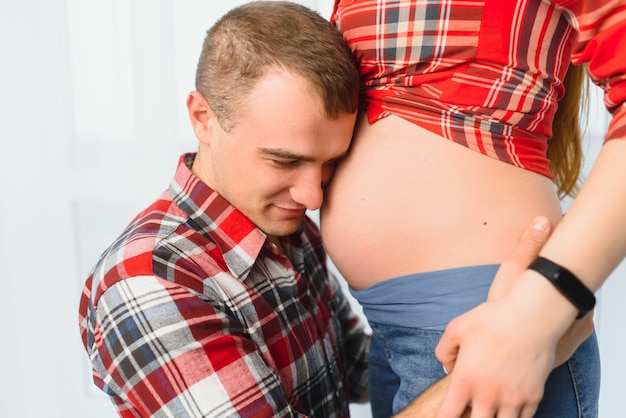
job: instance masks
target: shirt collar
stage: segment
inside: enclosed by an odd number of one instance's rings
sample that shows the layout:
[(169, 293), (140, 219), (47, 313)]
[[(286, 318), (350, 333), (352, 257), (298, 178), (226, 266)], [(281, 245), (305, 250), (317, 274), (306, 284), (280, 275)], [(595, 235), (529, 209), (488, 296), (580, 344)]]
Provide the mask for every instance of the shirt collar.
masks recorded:
[(173, 200), (188, 217), (191, 228), (199, 233), (208, 235), (217, 247), (230, 271), (240, 280), (244, 280), (254, 264), (267, 240), (267, 236), (260, 230), (244, 215), (219, 194), (213, 190), (192, 173), (190, 168), (197, 153), (187, 153), (180, 157), (176, 173), (169, 187), (169, 192)]

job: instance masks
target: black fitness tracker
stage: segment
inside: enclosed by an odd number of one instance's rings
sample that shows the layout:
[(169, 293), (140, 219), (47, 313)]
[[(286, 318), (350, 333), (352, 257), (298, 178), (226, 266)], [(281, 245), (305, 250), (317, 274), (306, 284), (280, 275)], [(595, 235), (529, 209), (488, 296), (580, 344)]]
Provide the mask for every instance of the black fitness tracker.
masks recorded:
[(538, 257), (529, 267), (529, 269), (536, 271), (548, 279), (557, 289), (565, 297), (579, 310), (578, 319), (583, 317), (594, 308), (596, 301), (594, 294), (573, 274), (568, 270), (557, 264), (543, 257)]

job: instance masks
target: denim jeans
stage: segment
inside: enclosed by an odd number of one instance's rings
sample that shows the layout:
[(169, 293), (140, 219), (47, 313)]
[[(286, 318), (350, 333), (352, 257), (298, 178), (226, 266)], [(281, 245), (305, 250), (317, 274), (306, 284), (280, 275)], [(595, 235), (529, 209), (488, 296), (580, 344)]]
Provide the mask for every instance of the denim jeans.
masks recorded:
[[(410, 328), (370, 322), (373, 332), (371, 346), (369, 372), (369, 385), (370, 401), (374, 418), (387, 418), (400, 411), (420, 393), (437, 380), (445, 376), (441, 363), (435, 357), (434, 350), (442, 334), (441, 330), (433, 330)], [(544, 396), (534, 417), (547, 418), (594, 418), (598, 416), (598, 405), (600, 381), (600, 369), (599, 354), (595, 332), (583, 343), (569, 360), (551, 373), (546, 383)]]

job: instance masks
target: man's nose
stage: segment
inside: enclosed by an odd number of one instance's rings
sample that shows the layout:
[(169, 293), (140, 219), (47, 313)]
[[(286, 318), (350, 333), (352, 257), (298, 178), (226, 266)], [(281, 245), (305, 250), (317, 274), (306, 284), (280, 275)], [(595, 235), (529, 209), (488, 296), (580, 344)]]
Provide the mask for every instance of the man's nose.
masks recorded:
[(298, 203), (304, 206), (309, 210), (316, 210), (320, 208), (323, 202), (323, 169), (310, 169), (302, 173), (298, 177), (296, 182), (291, 189), (291, 197)]

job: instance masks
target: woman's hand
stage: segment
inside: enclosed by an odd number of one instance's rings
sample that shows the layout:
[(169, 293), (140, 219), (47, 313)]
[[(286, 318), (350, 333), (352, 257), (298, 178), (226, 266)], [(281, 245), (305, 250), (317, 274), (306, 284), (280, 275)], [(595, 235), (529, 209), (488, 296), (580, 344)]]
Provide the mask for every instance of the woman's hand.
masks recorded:
[(517, 302), (521, 298), (510, 298), (505, 296), (483, 304), (450, 322), (436, 350), (436, 355), (448, 370), (455, 368), (450, 377), (449, 388), (437, 417), (459, 417), (468, 405), (472, 407), (472, 418), (532, 418), (542, 397), (545, 381), (554, 364), (557, 339), (549, 330), (543, 328), (541, 315)]
[[(517, 247), (512, 253), (501, 265), (495, 277), (489, 292), (488, 300), (493, 300), (505, 294), (513, 285), (534, 259), (538, 256), (541, 249), (547, 240), (551, 229), (548, 219), (544, 217), (536, 217), (522, 236)], [(591, 312), (583, 318), (574, 322), (558, 342), (557, 347), (554, 367), (561, 365), (571, 357), (580, 344), (588, 338), (594, 329), (593, 312)]]
[[(524, 233), (516, 250), (502, 263), (490, 292), (488, 301), (451, 322), (437, 347), (436, 355), (448, 370), (456, 369), (450, 379), (449, 388), (438, 416), (459, 417), (468, 405), (473, 407), (472, 417), (532, 417), (542, 397), (545, 381), (553, 367), (565, 361), (591, 332), (593, 327), (591, 316), (579, 321), (572, 321), (575, 311), (541, 275), (526, 269), (538, 254), (550, 234), (550, 225), (546, 218), (541, 217), (534, 220)], [(564, 318), (562, 312), (571, 312), (571, 318)], [(553, 324), (552, 329), (541, 325), (545, 323)], [(545, 316), (550, 314), (554, 316), (553, 322)], [(567, 332), (563, 330), (573, 322)], [(529, 305), (528, 300), (536, 302)]]

